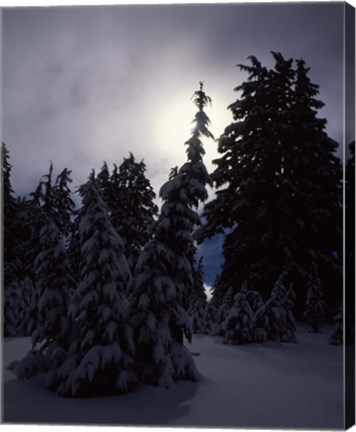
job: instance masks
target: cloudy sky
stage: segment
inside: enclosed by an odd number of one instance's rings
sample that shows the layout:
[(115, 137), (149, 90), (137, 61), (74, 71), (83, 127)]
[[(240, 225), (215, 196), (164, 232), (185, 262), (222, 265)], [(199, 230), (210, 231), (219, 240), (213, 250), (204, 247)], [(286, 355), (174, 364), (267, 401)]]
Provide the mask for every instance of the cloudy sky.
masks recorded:
[[(68, 166), (73, 171), (74, 187), (84, 181), (92, 168), (99, 169), (103, 161), (119, 164), (131, 150), (137, 159), (144, 159), (147, 165), (147, 173), (157, 193), (172, 167), (185, 162), (185, 141), (189, 138), (195, 109), (190, 99), (200, 80), (204, 81), (206, 93), (212, 98), (212, 107), (207, 109), (213, 134), (218, 137), (231, 120), (227, 106), (237, 98), (233, 90), (247, 76), (234, 65), (247, 62), (247, 57), (252, 54), (272, 67), (271, 50), (280, 51), (285, 57), (304, 58), (311, 69), (310, 76), (320, 87), (320, 98), (327, 104), (320, 114), (328, 119), (328, 131), (332, 138), (342, 142), (343, 120), (343, 3), (237, 4), (79, 7), (61, 8), (4, 9), (2, 15), (3, 99), (2, 103), (3, 139), (9, 148), (13, 167), (12, 181), (16, 194), (29, 193), (48, 168), (51, 159), (57, 172)], [(205, 162), (209, 169), (216, 154), (217, 143), (207, 139)]]

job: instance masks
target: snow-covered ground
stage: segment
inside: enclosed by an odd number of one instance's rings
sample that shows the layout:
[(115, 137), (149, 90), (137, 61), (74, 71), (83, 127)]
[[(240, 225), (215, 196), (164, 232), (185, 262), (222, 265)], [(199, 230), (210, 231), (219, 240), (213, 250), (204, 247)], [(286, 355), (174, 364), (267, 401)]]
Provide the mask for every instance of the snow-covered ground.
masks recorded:
[[(133, 392), (125, 395), (83, 399), (69, 399), (61, 398), (43, 388), (38, 377), (27, 381), (17, 381), (9, 371), (4, 370), (3, 381), (3, 421), (7, 423), (109, 424), (122, 425), (200, 426), (207, 427), (275, 428), (343, 429), (343, 386), (342, 347), (327, 345), (327, 332), (315, 335), (299, 329), (297, 343), (280, 345), (273, 342), (240, 346), (229, 346), (223, 345), (206, 336), (195, 336), (190, 348), (192, 352), (201, 354), (195, 357), (201, 377), (198, 383), (181, 382), (174, 388), (169, 390), (148, 386), (142, 386)], [(13, 360), (21, 358), (29, 349), (29, 338), (9, 338), (4, 341), (3, 369)]]

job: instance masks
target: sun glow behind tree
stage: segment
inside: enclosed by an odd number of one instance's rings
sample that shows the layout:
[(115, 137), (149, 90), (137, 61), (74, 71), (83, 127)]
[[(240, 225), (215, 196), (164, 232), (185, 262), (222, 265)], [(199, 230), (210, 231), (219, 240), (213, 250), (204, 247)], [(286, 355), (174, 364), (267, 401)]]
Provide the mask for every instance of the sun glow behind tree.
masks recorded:
[[(153, 116), (156, 118), (152, 126), (152, 132), (153, 140), (150, 149), (158, 154), (163, 165), (172, 167), (185, 163), (186, 156), (181, 150), (182, 141), (184, 143), (193, 129), (192, 117), (193, 119), (197, 107), (187, 101), (186, 89), (181, 89), (153, 108), (158, 113)], [(231, 114), (227, 109), (226, 96), (216, 88), (210, 91), (210, 83), (204, 83), (209, 90), (212, 100), (212, 104), (207, 107), (206, 111), (211, 121), (210, 129), (215, 138), (218, 138), (222, 133), (227, 123), (231, 121)], [(204, 159), (205, 164), (209, 173), (213, 171), (214, 167), (212, 161), (218, 157), (217, 147), (217, 143), (205, 137), (202, 137), (205, 152)], [(152, 178), (152, 183), (155, 190), (159, 190), (160, 185), (166, 181), (168, 172), (164, 169), (158, 171), (158, 167), (151, 167), (147, 159), (147, 172)], [(208, 187), (209, 198), (213, 196), (213, 191)], [(168, 136), (170, 137), (169, 143), (163, 138)], [(196, 83), (192, 83), (193, 89)]]

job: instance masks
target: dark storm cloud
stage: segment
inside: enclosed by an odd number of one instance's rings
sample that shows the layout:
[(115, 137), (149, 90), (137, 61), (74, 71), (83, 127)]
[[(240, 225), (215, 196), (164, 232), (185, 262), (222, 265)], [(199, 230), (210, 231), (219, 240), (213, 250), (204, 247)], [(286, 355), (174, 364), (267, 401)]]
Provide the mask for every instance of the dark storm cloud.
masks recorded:
[[(205, 80), (207, 93), (213, 98), (213, 106), (208, 112), (215, 135), (219, 136), (232, 117), (225, 108), (237, 97), (232, 90), (246, 77), (234, 65), (245, 62), (252, 53), (268, 65), (272, 65), (271, 50), (280, 51), (285, 57), (304, 58), (311, 68), (311, 78), (320, 85), (320, 98), (327, 103), (321, 114), (329, 120), (328, 133), (340, 142), (342, 138), (343, 70), (343, 3), (298, 4), (238, 4), (180, 5), (10, 9), (3, 10), (3, 137), (10, 149), (15, 190), (19, 193), (29, 192), (34, 179), (46, 171), (50, 159), (60, 171), (66, 165), (73, 169), (75, 183), (83, 182), (91, 168), (99, 168), (103, 160), (119, 163), (132, 150), (138, 159), (144, 158), (156, 190), (167, 177), (170, 168), (185, 161), (184, 142), (189, 136), (194, 110), (189, 99), (196, 88), (199, 80)], [(216, 155), (216, 143), (207, 143), (207, 163)]]

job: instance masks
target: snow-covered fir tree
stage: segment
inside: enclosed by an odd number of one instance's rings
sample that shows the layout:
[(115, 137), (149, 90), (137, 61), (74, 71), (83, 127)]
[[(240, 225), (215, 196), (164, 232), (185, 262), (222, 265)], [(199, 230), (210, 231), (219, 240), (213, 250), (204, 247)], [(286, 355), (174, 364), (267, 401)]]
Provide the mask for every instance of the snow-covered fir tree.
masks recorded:
[(223, 335), (224, 331), (223, 324), (234, 302), (234, 291), (232, 287), (229, 287), (221, 303), (213, 317), (213, 321), (210, 327), (210, 334), (214, 336), (219, 336)]
[[(68, 241), (68, 254), (70, 261), (73, 276), (78, 284), (80, 279), (80, 260), (81, 252), (80, 229), (80, 222), (86, 211), (85, 205), (74, 210), (73, 215), (73, 220), (71, 224), (70, 229)], [(96, 176), (94, 168), (92, 169), (88, 177), (87, 184), (90, 184), (96, 188), (102, 197), (101, 193), (97, 184)]]
[(317, 267), (315, 263), (313, 263), (308, 283), (307, 298), (305, 308), (304, 317), (306, 321), (307, 329), (311, 332), (318, 332), (322, 327), (325, 321), (325, 305), (322, 287), (318, 273)]
[(263, 329), (266, 333), (266, 338), (272, 340), (283, 342), (287, 342), (294, 341), (296, 328), (295, 322), (292, 310), (293, 300), (293, 293), (292, 288), (288, 289), (286, 288), (288, 277), (288, 272), (284, 271), (277, 280), (272, 290), (270, 298), (256, 311), (256, 328), (260, 329), (258, 336), (264, 339), (263, 334)]
[(72, 218), (74, 215), (75, 204), (72, 196), (72, 192), (70, 188), (70, 183), (72, 183), (71, 174), (71, 170), (66, 168), (57, 176), (53, 191), (55, 207), (55, 213), (56, 215), (53, 221), (57, 227), (61, 235), (65, 236), (66, 240), (69, 236), (72, 222)]
[(136, 368), (142, 382), (169, 388), (178, 380), (194, 380), (198, 377), (193, 358), (183, 344), (184, 335), (190, 342), (191, 336), (190, 320), (181, 304), (182, 294), (186, 283), (191, 283), (192, 270), (188, 260), (178, 251), (174, 249), (158, 234), (155, 239), (146, 244), (139, 258), (136, 269), (136, 275), (133, 281), (133, 287), (134, 297), (132, 306), (133, 310), (131, 321), (135, 330), (136, 354)]
[(254, 341), (255, 319), (253, 311), (248, 301), (247, 283), (244, 283), (240, 291), (235, 296), (231, 307), (224, 322), (221, 324), (224, 331), (224, 342), (231, 345), (249, 343)]
[(207, 335), (211, 334), (211, 329), (215, 319), (217, 306), (213, 303), (211, 297), (207, 303), (207, 304), (206, 308), (204, 312), (202, 333)]
[[(107, 162), (104, 161), (102, 166), (100, 170), (96, 176), (95, 179), (96, 186), (103, 200), (107, 207), (110, 215), (112, 205), (111, 201), (112, 197), (112, 186), (110, 178), (110, 172), (108, 167)], [(95, 172), (93, 170), (92, 174), (95, 176)]]
[[(107, 207), (111, 223), (120, 236), (124, 244), (125, 252), (130, 268), (131, 272), (133, 272), (140, 252), (145, 243), (151, 238), (154, 221), (158, 213), (158, 208), (154, 202), (156, 196), (150, 183), (145, 174), (146, 170), (146, 166), (143, 161), (137, 162), (131, 152), (129, 157), (124, 159), (122, 163), (119, 167), (115, 164), (111, 174), (106, 161), (96, 176), (94, 170), (91, 175), (91, 181), (95, 183)], [(75, 236), (78, 242), (78, 235), (74, 233), (71, 249), (75, 250)]]
[(143, 160), (139, 162), (135, 160), (134, 154), (130, 153), (129, 157), (124, 159), (119, 167), (115, 166), (110, 178), (112, 189), (112, 195), (110, 201), (111, 211), (111, 222), (123, 240), (129, 265), (132, 272), (134, 271), (139, 255), (144, 245), (148, 242), (151, 237), (154, 223), (158, 213), (158, 208), (154, 202), (156, 196), (151, 185), (149, 179), (145, 176), (146, 166)]
[(273, 284), (286, 265), (294, 264), (297, 312), (302, 315), (306, 290), (306, 280), (312, 260), (316, 260), (321, 281), (334, 279), (336, 288), (325, 292), (326, 299), (331, 303), (341, 294), (340, 277), (340, 255), (334, 252), (340, 250), (341, 216), (341, 165), (334, 153), (338, 145), (325, 132), (326, 121), (317, 117), (318, 111), (323, 104), (315, 98), (319, 87), (310, 82), (307, 69), (303, 61), (299, 61), (295, 70), (291, 59), (287, 60), (279, 53), (273, 53), (275, 67), (269, 70), (254, 57), (250, 57), (251, 66), (240, 65), (241, 69), (249, 74), (249, 78), (235, 89), (240, 93), (239, 99), (229, 106), (234, 120), (225, 130), (219, 141), (218, 151), (222, 156), (213, 162), (217, 165), (212, 177), (217, 188), (216, 197), (205, 206), (206, 223), (199, 233), (199, 240), (226, 231), (223, 246), (224, 260), (218, 286), (214, 292), (222, 298), (229, 286), (239, 287), (244, 280), (249, 280), (254, 288), (267, 298)]
[(36, 292), (38, 316), (35, 329), (32, 334), (32, 349), (24, 359), (12, 365), (11, 368), (18, 378), (28, 378), (36, 373), (43, 372), (43, 362), (49, 369), (56, 361), (56, 357), (62, 357), (69, 346), (71, 335), (73, 331), (74, 323), (68, 320), (68, 306), (70, 301), (69, 288), (73, 282), (70, 276), (68, 258), (59, 232), (54, 223), (49, 220), (41, 230), (40, 235), (41, 250), (36, 259)]
[(45, 214), (41, 208), (41, 203), (38, 197), (39, 186), (30, 196), (30, 198), (24, 198), (22, 205), (22, 211), (21, 218), (23, 222), (24, 239), (23, 243), (22, 254), (24, 273), (34, 281), (35, 279), (35, 261), (36, 257), (40, 251), (40, 231), (45, 222)]
[(24, 206), (24, 217), (23, 224), (26, 231), (24, 264), (26, 268), (26, 275), (30, 277), (34, 280), (35, 276), (35, 260), (41, 249), (40, 242), (40, 232), (42, 228), (47, 222), (48, 219), (53, 222), (63, 235), (68, 235), (74, 207), (74, 203), (71, 197), (71, 192), (68, 183), (71, 183), (70, 171), (66, 168), (58, 175), (56, 181), (53, 180), (53, 164), (51, 161), (48, 173), (42, 176), (35, 190), (30, 195), (29, 199), (25, 199)]
[(213, 302), (212, 304), (212, 299), (210, 299), (207, 304), (204, 314), (203, 321), (203, 331), (202, 329), (203, 334), (211, 334), (211, 329), (215, 319), (216, 313), (216, 308), (214, 304)]
[(38, 303), (40, 295), (39, 291), (37, 290), (32, 278), (27, 275), (24, 279), (19, 282), (20, 289), (21, 295), (23, 300), (22, 307), (24, 311), (22, 319), (20, 324), (17, 330), (17, 335), (26, 336), (31, 336), (38, 326), (38, 322), (39, 318), (38, 313)]
[(36, 288), (36, 265), (35, 261), (37, 256), (41, 251), (41, 230), (48, 220), (52, 221), (59, 230), (61, 235), (68, 235), (74, 203), (71, 197), (71, 192), (68, 185), (71, 181), (70, 176), (70, 172), (67, 168), (58, 175), (56, 182), (53, 181), (53, 165), (51, 162), (48, 173), (42, 176), (35, 190), (31, 193), (29, 197), (19, 198), (16, 202), (16, 212), (14, 219), (16, 230), (14, 238), (16, 255), (13, 259), (14, 265), (16, 262), (16, 275), (18, 283), (14, 285), (24, 288), (28, 285), (25, 281), (30, 278), (34, 287), (34, 294), (28, 310), (24, 316), (24, 320), (18, 327), (19, 334), (26, 335), (31, 335), (38, 324), (38, 314), (37, 305), (40, 295)]
[[(11, 173), (12, 167), (10, 163), (10, 155), (5, 143), (2, 143), (1, 153), (2, 161), (1, 180), (2, 180), (3, 216), (3, 327), (5, 336), (30, 335), (32, 331), (35, 317), (33, 313), (36, 305), (32, 281), (28, 278), (33, 275), (32, 266), (28, 267), (27, 264), (29, 253), (28, 243), (32, 229), (28, 221), (29, 207), (25, 199), (15, 198), (11, 182)], [(33, 264), (33, 255), (31, 258), (31, 264)]]
[[(203, 89), (203, 82), (200, 82), (200, 86), (199, 90), (195, 91), (192, 98), (194, 105), (198, 108), (193, 121), (193, 128), (191, 137), (185, 144), (187, 147), (187, 162), (181, 167), (177, 173), (184, 176), (186, 187), (188, 191), (190, 206), (198, 209), (199, 205), (205, 201), (208, 197), (206, 185), (211, 183), (210, 177), (204, 164), (203, 159), (205, 152), (201, 138), (206, 138), (215, 139), (209, 129), (210, 121), (204, 110), (211, 102), (211, 98), (207, 96)], [(194, 285), (186, 286), (186, 290), (183, 296), (183, 306), (188, 310), (188, 302), (198, 304), (202, 297), (203, 285)], [(187, 256), (193, 269), (195, 268), (195, 258), (196, 248), (195, 242), (187, 253)], [(197, 225), (201, 225), (200, 220)]]
[(70, 292), (74, 282), (70, 275), (69, 262), (64, 245), (64, 240), (54, 222), (49, 220), (40, 231), (41, 251), (36, 259), (36, 289), (40, 294), (38, 305), (39, 317), (39, 328), (32, 334), (32, 341), (34, 349), (49, 355), (58, 347), (63, 349), (67, 349), (70, 341), (70, 334), (73, 326), (68, 317), (68, 308), (71, 300), (70, 296)]
[(56, 209), (54, 196), (53, 191), (53, 164), (51, 161), (48, 174), (43, 175), (40, 184), (42, 187), (42, 196), (40, 197), (42, 200), (42, 205), (41, 207), (44, 213), (45, 214), (52, 219), (55, 219), (55, 215)]
[(262, 297), (259, 292), (250, 289), (247, 293), (247, 299), (250, 306), (254, 315), (255, 319), (254, 323), (253, 340), (258, 343), (264, 343), (267, 339), (267, 333), (266, 328), (268, 327), (268, 323), (266, 317), (262, 314), (258, 315), (258, 319), (256, 319), (257, 311), (264, 307), (264, 302)]
[[(31, 200), (32, 204), (41, 210), (41, 215), (42, 219), (40, 225), (42, 227), (49, 218), (56, 226), (60, 235), (68, 236), (68, 234), (75, 206), (75, 204), (72, 198), (72, 193), (70, 188), (71, 178), (71, 171), (67, 167), (59, 173), (55, 181), (53, 180), (54, 174), (53, 164), (51, 161), (48, 174), (43, 175), (35, 191), (31, 195)], [(45, 220), (42, 220), (44, 215)]]
[(204, 110), (205, 107), (211, 103), (210, 97), (206, 95), (203, 89), (203, 83), (200, 81), (200, 89), (193, 94), (193, 101), (198, 110), (194, 117), (192, 135), (185, 144), (187, 148), (186, 152), (187, 156), (187, 160), (178, 171), (178, 175), (183, 177), (184, 181), (184, 185), (187, 190), (187, 196), (190, 206), (198, 208), (199, 204), (205, 201), (208, 196), (206, 185), (210, 183), (210, 177), (204, 164), (203, 159), (205, 152), (202, 141), (203, 137), (214, 139), (213, 135), (209, 130), (210, 121)]
[(204, 152), (200, 136), (210, 136), (207, 126), (209, 121), (203, 110), (209, 100), (200, 85), (200, 90), (194, 93), (194, 103), (198, 106), (199, 110), (195, 117), (195, 126), (191, 138), (187, 142), (187, 151), (188, 161), (179, 169), (173, 170), (168, 181), (161, 188), (160, 193), (163, 203), (159, 217), (154, 230), (154, 238), (146, 244), (138, 260), (132, 285), (134, 296), (132, 308), (132, 323), (135, 329), (135, 337), (137, 349), (137, 369), (143, 382), (170, 388), (177, 380), (196, 380), (197, 372), (192, 356), (184, 346), (184, 335), (189, 342), (191, 338), (190, 320), (183, 306), (193, 286), (193, 267), (195, 247), (193, 237), (193, 230), (200, 222), (200, 216), (192, 209), (207, 198), (206, 184), (209, 177), (202, 160)]
[[(203, 89), (203, 82), (200, 82), (200, 88), (194, 93), (192, 98), (194, 104), (198, 109), (193, 120), (193, 124), (192, 135), (185, 144), (187, 147), (187, 162), (179, 169), (178, 173), (184, 175), (186, 182), (190, 183), (188, 187), (192, 207), (198, 208), (200, 203), (204, 202), (208, 196), (206, 188), (206, 184), (211, 184), (211, 180), (203, 161), (203, 157), (205, 152), (201, 138), (209, 138), (214, 140), (214, 135), (209, 131), (210, 120), (204, 110), (211, 102), (211, 98), (207, 96)], [(195, 248), (192, 251), (191, 259), (194, 260)]]
[(262, 305), (263, 307), (263, 301), (262, 296), (258, 292), (253, 290), (249, 290), (247, 293), (247, 299), (253, 312), (255, 313)]
[[(220, 275), (218, 274), (215, 279), (212, 285), (211, 290), (212, 295), (208, 302), (205, 312), (204, 317), (204, 333), (212, 335), (213, 333), (213, 328), (215, 323), (217, 319), (217, 315), (225, 296), (227, 290), (222, 290), (219, 284), (219, 279)], [(220, 291), (216, 290), (220, 287)], [(231, 296), (231, 301), (233, 300)]]
[(69, 397), (121, 393), (131, 390), (137, 380), (133, 371), (134, 345), (131, 328), (127, 321), (128, 302), (124, 294), (126, 286), (130, 279), (130, 273), (123, 249), (122, 241), (110, 223), (106, 207), (95, 186), (89, 182), (79, 188), (83, 204), (83, 209), (79, 226), (81, 251), (80, 268), (80, 281), (69, 313), (78, 326), (78, 335), (72, 343), (64, 361), (47, 375), (45, 384), (60, 395)]
[(189, 207), (188, 194), (184, 182), (184, 176), (176, 174), (162, 187), (160, 193), (164, 201), (159, 218), (155, 227), (154, 239), (146, 244), (138, 260), (132, 286), (132, 291), (134, 295), (132, 307), (133, 312), (131, 321), (135, 330), (137, 370), (143, 382), (164, 387), (170, 387), (178, 380), (194, 380), (198, 377), (193, 358), (183, 344), (184, 335), (190, 342), (191, 338), (190, 320), (182, 305), (185, 287), (193, 285), (192, 268), (187, 256), (193, 244), (192, 231), (195, 224), (199, 222), (199, 215)]

